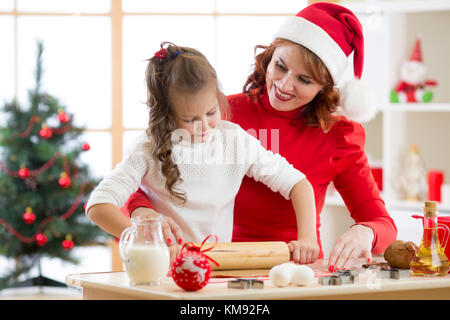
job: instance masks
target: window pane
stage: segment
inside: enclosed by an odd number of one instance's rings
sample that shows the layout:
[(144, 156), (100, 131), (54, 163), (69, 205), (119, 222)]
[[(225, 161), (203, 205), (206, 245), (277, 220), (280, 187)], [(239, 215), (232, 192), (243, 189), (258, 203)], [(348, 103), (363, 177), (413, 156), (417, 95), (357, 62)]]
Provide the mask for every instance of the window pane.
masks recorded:
[(90, 146), (90, 150), (85, 152), (81, 153), (80, 160), (85, 164), (89, 165), (90, 171), (93, 177), (99, 178), (103, 178), (103, 176), (111, 171), (112, 167), (112, 143), (111, 134), (107, 132), (91, 132), (85, 131), (80, 138), (80, 141), (88, 143)]
[[(251, 71), (254, 60), (254, 47), (257, 45), (268, 45), (272, 41), (272, 37), (284, 21), (285, 17), (281, 16), (277, 17), (267, 16), (255, 17), (229, 16), (223, 17), (217, 17), (217, 37), (218, 41), (217, 48), (217, 71), (225, 94), (232, 94), (241, 92), (246, 79)], [(250, 24), (252, 28), (251, 38), (247, 33), (242, 33)]]
[(195, 48), (201, 51), (209, 60), (214, 66), (214, 41), (215, 37), (214, 18), (201, 16), (126, 16), (123, 22), (123, 112), (124, 126), (128, 128), (146, 128), (148, 120), (148, 112), (145, 103), (146, 99), (145, 76), (146, 60), (152, 57), (155, 52), (159, 50), (161, 41), (169, 41), (182, 46), (187, 46)]
[[(277, 0), (276, 3), (272, 0), (255, 0), (251, 1), (233, 0), (217, 0), (217, 12), (248, 13), (266, 13), (275, 14), (280, 13), (291, 14), (295, 14), (305, 7), (307, 4), (306, 0), (297, 1), (287, 0)], [(255, 28), (252, 28), (252, 31), (255, 31)]]
[(107, 272), (111, 270), (111, 249), (107, 246), (87, 246), (74, 246), (72, 255), (81, 262), (78, 264), (73, 264), (69, 262), (51, 257), (42, 257), (41, 262), (42, 275), (63, 283), (64, 283), (67, 275), (71, 274), (99, 272)]
[(78, 16), (64, 17), (23, 16), (19, 17), (18, 26), (18, 96), (21, 103), (28, 105), (27, 90), (34, 87), (34, 76), (37, 47), (36, 43), (38, 39), (43, 41), (45, 48), (43, 58), (43, 90), (56, 97), (66, 106), (69, 112), (76, 113), (75, 124), (94, 128), (106, 128), (111, 126), (111, 50), (110, 19), (105, 17), (82, 17)]
[(162, 12), (169, 13), (167, 12), (188, 13), (195, 13), (214, 12), (214, 0), (200, 0), (190, 1), (182, 0), (160, 1), (136, 0), (123, 0), (122, 3), (123, 10), (126, 12)]
[(17, 0), (17, 10), (27, 12), (58, 12), (95, 13), (102, 13), (110, 11), (110, 0), (94, 0), (96, 1), (88, 0), (38, 0), (40, 1), (32, 0)]
[(1, 1), (0, 2), (0, 11), (12, 11), (14, 7), (14, 1), (12, 0), (3, 0)]
[(2, 44), (2, 48), (0, 52), (0, 103), (2, 104), (7, 101), (10, 101), (14, 96), (14, 86), (15, 82), (14, 65), (14, 21), (13, 17), (4, 16), (0, 16), (0, 29), (3, 32), (0, 32), (0, 43)]

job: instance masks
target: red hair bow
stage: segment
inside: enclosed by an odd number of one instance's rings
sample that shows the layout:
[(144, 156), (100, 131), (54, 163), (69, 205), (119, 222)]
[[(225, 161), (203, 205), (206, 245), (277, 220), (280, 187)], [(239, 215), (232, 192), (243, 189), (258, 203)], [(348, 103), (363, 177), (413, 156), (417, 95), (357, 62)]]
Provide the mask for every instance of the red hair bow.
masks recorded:
[(162, 59), (166, 57), (167, 50), (163, 48), (158, 51), (154, 53), (156, 54), (153, 54), (160, 59)]

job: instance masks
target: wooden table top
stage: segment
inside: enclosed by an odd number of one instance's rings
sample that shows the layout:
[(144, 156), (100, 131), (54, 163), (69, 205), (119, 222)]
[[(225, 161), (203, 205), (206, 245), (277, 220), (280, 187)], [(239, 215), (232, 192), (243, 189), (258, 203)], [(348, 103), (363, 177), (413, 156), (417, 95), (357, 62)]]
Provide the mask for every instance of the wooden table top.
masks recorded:
[[(362, 268), (354, 268), (360, 274), (358, 283), (333, 286), (322, 286), (317, 281), (307, 286), (297, 286), (277, 287), (273, 285), (268, 277), (254, 277), (264, 281), (264, 289), (243, 289), (227, 288), (227, 282), (232, 278), (211, 278), (207, 286), (196, 292), (185, 291), (176, 285), (171, 278), (164, 278), (159, 286), (131, 286), (126, 272), (110, 272), (71, 274), (66, 277), (66, 283), (70, 286), (82, 287), (84, 291), (103, 293), (95, 296), (99, 299), (149, 299), (212, 300), (218, 299), (223, 300), (239, 300), (304, 299), (428, 299), (450, 299), (450, 275), (442, 277), (419, 277), (413, 276), (403, 279), (379, 279), (375, 271)], [(311, 266), (317, 276), (328, 274), (326, 261), (319, 260)]]

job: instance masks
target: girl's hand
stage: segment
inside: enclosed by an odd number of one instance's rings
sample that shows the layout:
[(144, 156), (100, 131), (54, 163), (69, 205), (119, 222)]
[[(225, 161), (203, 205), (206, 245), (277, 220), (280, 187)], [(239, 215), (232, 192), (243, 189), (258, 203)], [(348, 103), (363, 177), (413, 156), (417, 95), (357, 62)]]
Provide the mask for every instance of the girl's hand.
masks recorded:
[(147, 217), (155, 217), (162, 216), (162, 229), (163, 237), (166, 242), (168, 246), (175, 244), (181, 245), (183, 242), (181, 229), (178, 225), (172, 218), (162, 215), (158, 213), (154, 210), (149, 208), (144, 207), (140, 207), (135, 209), (132, 213), (132, 217), (140, 216)]
[(355, 224), (351, 228), (338, 238), (330, 254), (328, 262), (329, 271), (332, 272), (340, 269), (352, 267), (355, 260), (359, 258), (365, 258), (368, 264), (372, 258), (371, 252), (374, 235), (373, 230), (369, 227), (363, 225)]
[(296, 241), (292, 241), (288, 243), (289, 250), (291, 254), (291, 258), (295, 263), (306, 264), (314, 263), (316, 260), (320, 251), (320, 249), (315, 239), (308, 240), (304, 239), (300, 239)]

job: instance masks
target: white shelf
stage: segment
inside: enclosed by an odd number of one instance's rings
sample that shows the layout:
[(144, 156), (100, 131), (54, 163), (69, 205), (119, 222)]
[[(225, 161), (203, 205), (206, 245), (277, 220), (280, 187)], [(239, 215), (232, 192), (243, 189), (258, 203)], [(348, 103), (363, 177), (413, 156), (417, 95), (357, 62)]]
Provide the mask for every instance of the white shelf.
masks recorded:
[[(424, 206), (424, 202), (420, 201), (407, 201), (395, 200), (397, 201), (386, 202), (386, 206), (389, 211), (395, 210), (396, 211), (403, 211), (408, 212), (412, 214), (421, 214)], [(344, 207), (346, 206), (343, 200), (340, 195), (336, 193), (336, 194), (327, 195), (325, 201), (325, 205), (329, 206)], [(438, 201), (437, 206), (439, 214), (442, 214), (446, 216), (450, 215), (450, 203), (439, 203)]]
[(440, 112), (450, 112), (450, 103), (390, 103), (387, 108), (382, 111), (384, 112)]
[[(390, 209), (392, 210), (411, 211), (411, 214), (421, 214), (424, 206), (424, 202), (418, 201), (404, 201), (399, 200), (395, 201), (392, 201), (389, 205)], [(439, 203), (438, 201), (437, 205), (438, 211), (438, 216), (440, 213), (445, 215), (447, 215), (446, 216), (450, 214), (450, 204), (445, 203)]]
[(382, 1), (372, 0), (366, 0), (365, 2), (343, 1), (340, 4), (348, 8), (358, 14), (390, 13), (407, 13), (450, 10), (450, 1), (446, 0), (386, 0)]

